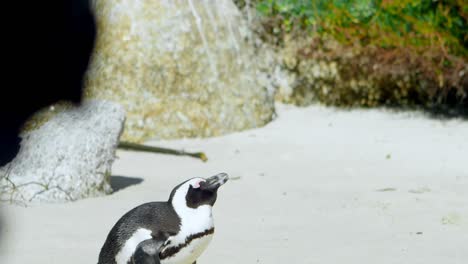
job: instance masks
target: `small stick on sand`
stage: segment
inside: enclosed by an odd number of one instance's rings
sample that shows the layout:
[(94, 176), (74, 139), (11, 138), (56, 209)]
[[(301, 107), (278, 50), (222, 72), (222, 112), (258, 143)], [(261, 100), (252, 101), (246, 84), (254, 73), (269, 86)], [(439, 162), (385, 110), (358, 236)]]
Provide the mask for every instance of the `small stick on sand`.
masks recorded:
[(189, 156), (200, 159), (204, 162), (208, 160), (206, 155), (202, 152), (196, 152), (194, 153), (190, 152), (186, 152), (182, 150), (180, 150), (165, 148), (153, 146), (149, 146), (135, 143), (120, 141), (118, 147), (119, 148), (127, 150), (140, 151), (158, 153), (173, 155), (185, 156)]

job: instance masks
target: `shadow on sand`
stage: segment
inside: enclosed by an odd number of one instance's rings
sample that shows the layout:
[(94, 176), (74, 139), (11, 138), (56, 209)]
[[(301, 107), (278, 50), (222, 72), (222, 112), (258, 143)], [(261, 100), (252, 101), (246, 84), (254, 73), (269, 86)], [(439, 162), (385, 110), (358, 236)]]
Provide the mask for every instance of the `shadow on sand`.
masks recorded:
[(116, 192), (126, 188), (130, 186), (139, 184), (144, 181), (142, 180), (144, 179), (136, 177), (116, 176), (111, 176), (110, 180), (111, 182), (111, 186), (113, 190), (113, 192)]

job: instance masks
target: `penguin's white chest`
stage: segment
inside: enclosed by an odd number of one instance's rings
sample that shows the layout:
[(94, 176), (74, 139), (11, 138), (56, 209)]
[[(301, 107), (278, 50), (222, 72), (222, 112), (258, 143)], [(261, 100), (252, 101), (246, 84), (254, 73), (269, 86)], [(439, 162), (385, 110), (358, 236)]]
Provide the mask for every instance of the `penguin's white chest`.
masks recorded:
[(175, 209), (181, 220), (180, 230), (178, 234), (169, 238), (170, 244), (169, 242), (168, 247), (162, 250), (162, 255), (168, 255), (160, 260), (162, 264), (193, 264), (207, 247), (211, 240), (214, 233), (214, 226), (211, 209), (211, 206), (205, 205), (193, 209), (182, 206), (174, 206)]
[(189, 243), (183, 247), (176, 253), (172, 256), (165, 259), (161, 260), (161, 264), (193, 264), (200, 256), (207, 247), (212, 239), (213, 235), (212, 234), (208, 234), (202, 237), (194, 239)]

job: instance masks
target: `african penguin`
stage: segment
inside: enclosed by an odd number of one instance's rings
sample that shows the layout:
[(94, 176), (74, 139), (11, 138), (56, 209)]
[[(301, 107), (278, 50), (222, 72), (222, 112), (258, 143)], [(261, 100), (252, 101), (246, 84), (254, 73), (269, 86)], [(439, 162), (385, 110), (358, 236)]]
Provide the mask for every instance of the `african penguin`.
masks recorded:
[(180, 184), (173, 189), (167, 202), (149, 202), (136, 207), (122, 216), (113, 227), (109, 233), (100, 251), (98, 264), (160, 264), (193, 264), (206, 248), (211, 240), (214, 233), (214, 224), (212, 216), (212, 207), (216, 201), (218, 188), (228, 181), (228, 175), (224, 172), (206, 179), (202, 178), (192, 178)]

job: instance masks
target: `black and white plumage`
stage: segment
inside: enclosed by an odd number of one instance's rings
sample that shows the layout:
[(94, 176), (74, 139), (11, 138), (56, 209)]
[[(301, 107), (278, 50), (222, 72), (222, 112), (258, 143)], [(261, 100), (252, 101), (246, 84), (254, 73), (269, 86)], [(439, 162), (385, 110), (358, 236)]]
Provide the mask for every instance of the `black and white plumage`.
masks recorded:
[(143, 204), (131, 210), (119, 219), (109, 233), (100, 253), (98, 264), (126, 264), (130, 263), (141, 264), (193, 264), (206, 248), (211, 240), (214, 232), (214, 225), (212, 215), (212, 207), (216, 201), (218, 188), (228, 181), (228, 174), (222, 173), (206, 179), (202, 178), (192, 178), (180, 184), (173, 189), (168, 200), (164, 202), (152, 202)]
[(130, 263), (135, 264), (160, 264), (160, 259), (159, 254), (161, 249), (165, 242), (169, 237), (169, 235), (161, 232), (159, 235), (151, 239), (145, 240), (139, 243), (136, 248), (134, 254), (132, 255)]

